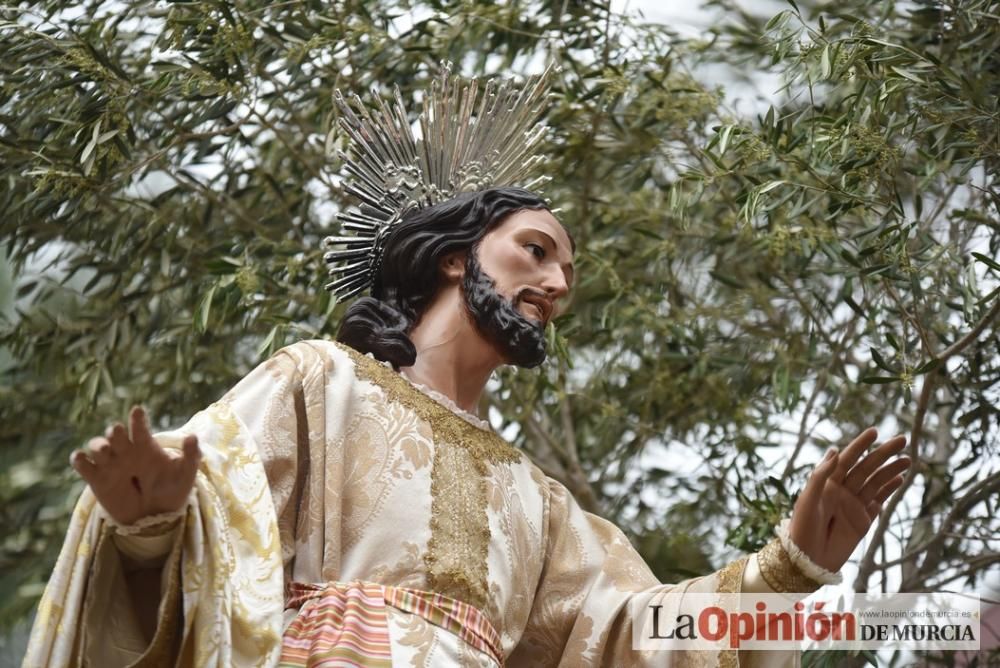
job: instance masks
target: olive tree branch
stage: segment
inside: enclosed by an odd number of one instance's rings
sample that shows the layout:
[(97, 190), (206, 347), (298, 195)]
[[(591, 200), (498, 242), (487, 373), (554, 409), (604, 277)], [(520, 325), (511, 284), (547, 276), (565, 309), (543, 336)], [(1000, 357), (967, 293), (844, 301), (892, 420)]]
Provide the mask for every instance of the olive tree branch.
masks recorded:
[(911, 579), (902, 583), (902, 587), (915, 586), (919, 577), (928, 577), (943, 559), (942, 550), (947, 533), (956, 520), (967, 515), (975, 505), (986, 500), (1000, 490), (1000, 473), (995, 473), (990, 476), (976, 483), (971, 490), (960, 498), (942, 522), (937, 533), (925, 544), (924, 550), (927, 555), (924, 561), (916, 571)]
[(940, 591), (945, 584), (960, 579), (973, 576), (982, 571), (984, 567), (1000, 562), (1000, 552), (990, 552), (973, 557), (967, 560), (968, 567), (963, 571), (949, 575), (944, 576), (935, 582), (925, 586), (923, 590), (930, 591)]
[[(959, 354), (974, 342), (1000, 312), (1000, 298), (967, 334), (949, 346), (936, 357), (940, 360), (938, 368), (931, 371), (925, 376), (915, 414), (909, 445), (909, 452), (914, 462), (919, 461), (919, 447), (923, 432), (924, 422), (939, 371), (949, 358)], [(875, 533), (861, 561), (854, 589), (860, 593), (867, 591), (867, 582), (875, 568), (875, 556), (882, 543), (891, 518), (906, 492), (915, 480), (918, 473), (918, 467), (913, 466), (908, 471), (900, 488), (894, 493), (881, 513)]]
[(995, 537), (970, 537), (965, 535), (953, 533), (947, 530), (964, 516), (977, 504), (985, 500), (1000, 489), (1000, 473), (996, 473), (987, 478), (976, 482), (971, 489), (956, 501), (951, 510), (942, 521), (939, 529), (935, 535), (924, 542), (906, 551), (899, 557), (890, 561), (884, 561), (875, 565), (874, 570), (883, 571), (910, 561), (921, 554), (943, 543), (945, 538), (952, 538), (988, 541), (995, 540)]

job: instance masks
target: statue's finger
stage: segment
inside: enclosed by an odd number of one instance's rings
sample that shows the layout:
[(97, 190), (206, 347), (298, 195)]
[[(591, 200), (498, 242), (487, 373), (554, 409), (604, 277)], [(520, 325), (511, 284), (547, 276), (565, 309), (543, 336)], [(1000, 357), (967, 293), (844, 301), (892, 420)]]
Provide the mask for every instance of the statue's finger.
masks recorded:
[(193, 435), (186, 435), (182, 442), (180, 468), (180, 473), (179, 477), (182, 485), (188, 488), (192, 485), (202, 458), (202, 454), (198, 444), (197, 436)]
[(186, 465), (196, 470), (201, 460), (202, 454), (198, 443), (198, 439), (196, 435), (192, 434), (184, 437), (182, 444), (183, 459)]
[(116, 423), (108, 427), (105, 437), (109, 443), (113, 453), (116, 455), (122, 455), (126, 453), (131, 446), (125, 426), (120, 423)]
[(81, 477), (84, 481), (93, 486), (98, 480), (101, 474), (99, 467), (92, 462), (84, 451), (80, 450), (75, 450), (70, 457), (70, 463), (72, 467)]
[(91, 459), (99, 468), (108, 465), (114, 456), (111, 446), (108, 440), (104, 438), (99, 437), (90, 439), (87, 445)]
[(851, 469), (844, 480), (844, 486), (852, 492), (857, 493), (864, 487), (871, 476), (884, 462), (904, 449), (906, 442), (905, 436), (900, 435), (886, 441), (866, 456)]
[(910, 459), (906, 457), (902, 457), (882, 467), (868, 478), (858, 493), (859, 497), (865, 502), (873, 500), (884, 485), (908, 469), (911, 463)]
[(862, 455), (877, 439), (877, 430), (873, 427), (869, 427), (860, 434), (844, 448), (839, 459), (837, 470), (834, 475), (834, 479), (839, 482), (844, 480), (851, 469)]
[(876, 494), (874, 501), (876, 503), (881, 507), (890, 496), (903, 484), (904, 476), (900, 475), (882, 486)]
[(181, 452), (183, 455), (185, 472), (190, 474), (192, 478), (198, 469), (198, 465), (201, 464), (201, 448), (198, 447), (198, 437), (193, 434), (188, 434), (181, 443)]
[(139, 447), (148, 448), (154, 444), (146, 412), (141, 406), (136, 405), (130, 410), (129, 419), (130, 430), (132, 443)]
[[(822, 461), (815, 467), (806, 484), (796, 504), (795, 511), (804, 513), (806, 517), (816, 517), (827, 481), (836, 469), (839, 456), (837, 448), (831, 447), (827, 452)], [(824, 522), (828, 517), (820, 518)]]

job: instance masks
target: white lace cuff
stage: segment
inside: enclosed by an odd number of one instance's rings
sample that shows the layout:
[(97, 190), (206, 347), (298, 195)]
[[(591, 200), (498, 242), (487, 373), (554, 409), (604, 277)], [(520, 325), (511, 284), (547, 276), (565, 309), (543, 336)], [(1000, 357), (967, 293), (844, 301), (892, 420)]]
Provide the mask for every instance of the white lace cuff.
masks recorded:
[(842, 582), (842, 574), (834, 573), (813, 562), (792, 540), (789, 533), (790, 519), (786, 518), (780, 523), (775, 532), (783, 548), (791, 561), (805, 576), (822, 585), (833, 584), (838, 584)]
[(162, 535), (174, 527), (179, 519), (186, 515), (189, 503), (176, 510), (147, 516), (129, 524), (122, 524), (110, 516), (104, 509), (100, 508), (101, 517), (105, 523), (113, 528), (115, 533), (120, 536), (139, 535), (145, 536)]
[(174, 511), (147, 516), (127, 525), (120, 524), (101, 509), (102, 518), (112, 529), (112, 540), (119, 553), (127, 559), (126, 570), (131, 570), (156, 567), (163, 563), (175, 541), (177, 529), (188, 508), (188, 503), (181, 508)]

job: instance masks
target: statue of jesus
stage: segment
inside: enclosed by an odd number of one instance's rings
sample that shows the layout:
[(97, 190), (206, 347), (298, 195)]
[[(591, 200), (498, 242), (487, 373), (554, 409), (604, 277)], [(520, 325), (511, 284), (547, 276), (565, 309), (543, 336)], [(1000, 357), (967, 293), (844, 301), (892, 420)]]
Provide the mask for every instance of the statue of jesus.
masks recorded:
[[(72, 465), (88, 485), (74, 513), (67, 539), (38, 611), (25, 666), (545, 666), (720, 665), (766, 665), (759, 653), (718, 652), (709, 656), (633, 651), (629, 600), (659, 592), (808, 592), (834, 580), (908, 467), (901, 436), (873, 448), (877, 434), (870, 428), (841, 449), (831, 449), (813, 471), (791, 514), (770, 545), (711, 574), (676, 584), (660, 584), (617, 526), (582, 510), (564, 486), (544, 474), (526, 454), (508, 444), (477, 411), (487, 381), (501, 365), (536, 367), (546, 358), (546, 327), (564, 305), (575, 279), (573, 238), (542, 198), (532, 191), (503, 184), (466, 190), (383, 216), (371, 204), (361, 212), (391, 223), (344, 242), (355, 258), (334, 254), (343, 277), (336, 288), (371, 290), (347, 309), (336, 340), (301, 341), (282, 350), (241, 379), (227, 394), (176, 432), (154, 434), (141, 407), (72, 456)], [(376, 126), (358, 118), (357, 138), (374, 152)]]

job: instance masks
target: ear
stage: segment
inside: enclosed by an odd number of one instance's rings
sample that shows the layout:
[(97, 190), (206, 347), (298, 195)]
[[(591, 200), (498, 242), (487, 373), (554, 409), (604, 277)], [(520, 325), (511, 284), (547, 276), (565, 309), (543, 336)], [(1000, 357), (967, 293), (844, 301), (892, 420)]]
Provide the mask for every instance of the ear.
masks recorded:
[(444, 276), (447, 281), (456, 283), (462, 280), (464, 275), (466, 260), (466, 251), (457, 251), (443, 257), (440, 262), (440, 268)]

